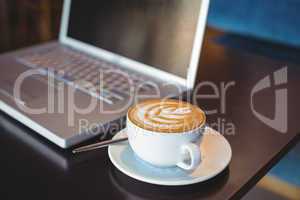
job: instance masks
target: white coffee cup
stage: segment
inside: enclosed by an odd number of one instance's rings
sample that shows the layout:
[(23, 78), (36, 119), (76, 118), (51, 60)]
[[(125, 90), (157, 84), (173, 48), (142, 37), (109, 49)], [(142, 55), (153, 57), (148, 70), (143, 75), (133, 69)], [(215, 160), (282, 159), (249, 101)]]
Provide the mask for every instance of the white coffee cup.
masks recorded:
[(186, 132), (174, 133), (169, 134), (147, 130), (140, 127), (133, 123), (127, 115), (127, 127), (126, 129), (129, 140), (129, 144), (137, 156), (141, 159), (155, 166), (160, 167), (170, 167), (177, 166), (185, 170), (191, 170), (197, 168), (201, 161), (201, 154), (199, 146), (203, 133), (205, 129), (205, 123), (201, 126), (194, 129)]

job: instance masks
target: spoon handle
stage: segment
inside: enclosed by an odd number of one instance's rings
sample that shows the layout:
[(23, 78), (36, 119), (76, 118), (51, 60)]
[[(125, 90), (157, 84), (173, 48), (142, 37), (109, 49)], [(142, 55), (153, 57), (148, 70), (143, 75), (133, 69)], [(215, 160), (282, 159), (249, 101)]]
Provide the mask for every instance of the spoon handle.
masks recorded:
[(128, 140), (128, 138), (126, 137), (124, 138), (108, 140), (100, 142), (93, 144), (80, 147), (73, 150), (72, 153), (75, 154), (79, 153), (93, 150), (103, 148), (109, 146), (109, 145), (118, 143)]

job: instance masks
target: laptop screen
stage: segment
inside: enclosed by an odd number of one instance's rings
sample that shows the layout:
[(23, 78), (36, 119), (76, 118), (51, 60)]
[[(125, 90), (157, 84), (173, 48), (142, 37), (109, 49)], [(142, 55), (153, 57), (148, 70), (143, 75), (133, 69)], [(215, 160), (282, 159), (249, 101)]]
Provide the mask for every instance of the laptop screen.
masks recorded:
[(81, 0), (72, 0), (71, 5), (67, 35), (69, 37), (99, 48), (106, 50), (156, 68), (176, 75), (185, 78), (187, 77), (187, 72), (190, 62), (197, 25), (201, 3), (201, 0), (104, 0), (106, 1), (94, 0), (85, 1)]

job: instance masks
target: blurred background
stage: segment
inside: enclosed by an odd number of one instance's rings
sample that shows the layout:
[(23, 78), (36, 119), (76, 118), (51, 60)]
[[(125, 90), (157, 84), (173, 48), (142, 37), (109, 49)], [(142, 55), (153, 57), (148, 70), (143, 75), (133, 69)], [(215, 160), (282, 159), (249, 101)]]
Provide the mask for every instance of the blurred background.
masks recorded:
[[(300, 59), (299, 46), (300, 48), (300, 21), (297, 14), (300, 9), (300, 0), (237, 0), (233, 1), (223, 0), (211, 0), (211, 4), (208, 21), (209, 27), (206, 33), (207, 35), (218, 36), (223, 32), (230, 33), (225, 36), (232, 36), (230, 41), (239, 41), (239, 44), (243, 44), (242, 48), (250, 50), (256, 53), (271, 55), (276, 58), (285, 59), (290, 62), (294, 61), (299, 63)], [(0, 0), (0, 53), (56, 39), (58, 36), (63, 0)], [(258, 183), (256, 187), (249, 192), (244, 198), (246, 200), (259, 199), (286, 200), (284, 199), (300, 200), (300, 146), (299, 144), (287, 155)], [(249, 39), (243, 40), (244, 36)], [(220, 43), (225, 40), (219, 40)]]
[[(280, 44), (297, 48), (300, 47), (300, 21), (298, 16), (298, 12), (300, 8), (300, 0), (237, 0), (233, 1), (221, 0), (211, 0), (210, 10), (208, 20), (209, 26), (233, 33)], [(59, 29), (61, 12), (63, 0), (0, 0), (0, 52), (50, 40), (57, 38)]]
[(62, 7), (63, 0), (0, 0), (0, 35), (1, 33), (0, 42), (0, 52), (3, 52), (47, 41), (57, 38), (59, 30)]

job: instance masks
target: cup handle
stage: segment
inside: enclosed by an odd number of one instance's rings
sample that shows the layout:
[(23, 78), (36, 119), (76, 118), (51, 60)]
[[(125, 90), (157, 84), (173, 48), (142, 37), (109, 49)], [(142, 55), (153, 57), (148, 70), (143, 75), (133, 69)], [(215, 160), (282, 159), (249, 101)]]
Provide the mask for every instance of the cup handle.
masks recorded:
[(182, 146), (181, 147), (181, 154), (179, 163), (177, 163), (177, 166), (185, 170), (192, 170), (194, 169), (200, 164), (201, 160), (201, 154), (199, 146), (193, 143), (189, 143)]

